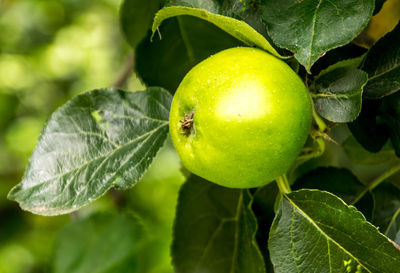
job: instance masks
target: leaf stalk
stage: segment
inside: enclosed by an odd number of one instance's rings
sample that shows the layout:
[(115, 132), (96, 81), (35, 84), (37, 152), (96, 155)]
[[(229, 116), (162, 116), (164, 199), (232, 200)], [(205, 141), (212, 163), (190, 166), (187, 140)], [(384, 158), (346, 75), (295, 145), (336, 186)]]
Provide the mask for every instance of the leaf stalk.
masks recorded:
[(362, 198), (367, 192), (371, 191), (388, 178), (393, 175), (399, 171), (400, 171), (400, 164), (397, 164), (389, 169), (381, 175), (379, 176), (368, 185), (354, 200), (351, 204), (353, 205), (355, 204), (362, 199)]

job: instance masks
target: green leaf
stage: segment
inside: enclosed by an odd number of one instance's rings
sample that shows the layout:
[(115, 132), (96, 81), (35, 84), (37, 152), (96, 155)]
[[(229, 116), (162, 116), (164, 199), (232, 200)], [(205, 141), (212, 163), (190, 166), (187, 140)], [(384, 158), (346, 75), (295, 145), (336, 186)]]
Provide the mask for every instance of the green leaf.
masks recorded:
[(315, 84), (316, 94), (313, 95), (315, 103), (315, 108), (321, 116), (333, 122), (338, 122), (345, 123), (355, 120), (361, 111), (362, 95), (363, 87), (367, 81), (368, 78), (366, 73), (358, 69), (345, 67), (343, 68), (337, 68), (322, 75), (316, 79)]
[(368, 73), (369, 79), (365, 89), (364, 96), (373, 99), (381, 98), (388, 95), (392, 94), (400, 89), (400, 24), (393, 31), (389, 33), (381, 39), (374, 45), (371, 48), (362, 67), (362, 69)]
[(363, 215), (352, 206), (348, 206), (340, 199), (329, 193), (316, 190), (302, 190), (285, 195), (270, 231), (269, 248), (276, 273), (299, 272), (364, 272), (389, 273), (398, 272), (400, 265), (400, 252), (391, 241), (379, 232), (376, 227), (366, 221)]
[(139, 75), (148, 86), (161, 86), (174, 93), (182, 79), (190, 69), (201, 61), (218, 52), (225, 49), (244, 45), (239, 41), (215, 26), (205, 21), (194, 17), (186, 16), (180, 16), (165, 21), (159, 30), (161, 37), (156, 35), (152, 43), (149, 36), (140, 43), (136, 51), (136, 68)]
[(156, 31), (163, 21), (169, 18), (177, 16), (186, 15), (193, 16), (208, 21), (234, 37), (248, 46), (256, 46), (271, 53), (277, 57), (281, 57), (278, 53), (262, 35), (243, 21), (235, 19), (230, 17), (212, 13), (204, 9), (195, 8), (180, 6), (174, 6), (170, 7), (166, 7), (160, 10), (155, 16), (152, 28), (153, 34)]
[(140, 248), (143, 235), (142, 227), (135, 220), (121, 214), (99, 214), (93, 215), (88, 218), (75, 221), (64, 228), (60, 233), (56, 241), (55, 250), (55, 256), (53, 262), (53, 273), (86, 273), (90, 272), (103, 273), (124, 272), (129, 273), (140, 272), (140, 260), (136, 258), (136, 254)]
[(166, 138), (168, 130), (169, 107), (172, 99), (168, 92), (160, 88), (150, 88), (146, 90), (132, 93), (114, 89), (101, 89), (78, 95), (61, 107), (51, 116), (44, 129), (37, 145), (31, 157), (30, 162), (21, 183), (13, 188), (9, 194), (9, 198), (18, 202), (23, 209), (42, 215), (55, 215), (71, 212), (101, 196), (111, 187), (126, 188), (134, 185), (142, 176)]
[(161, 0), (149, 0), (145, 1), (141, 0), (123, 0), (123, 1), (120, 7), (120, 23), (122, 31), (126, 39), (131, 46), (135, 48), (141, 40), (145, 37), (148, 30), (150, 30), (152, 21), (155, 14), (161, 5)]
[(400, 190), (392, 184), (388, 183), (383, 183), (374, 189), (372, 193), (374, 197), (375, 206), (374, 215), (372, 222), (374, 224), (380, 228), (381, 232), (385, 234), (389, 239), (396, 240), (396, 234), (400, 232)]
[(365, 27), (370, 19), (374, 8), (374, 0), (357, 0), (353, 1), (341, 0), (332, 1), (328, 0), (305, 0), (301, 1), (295, 0), (261, 0), (261, 16), (267, 26), (268, 33), (276, 44), (281, 47), (288, 49), (294, 52), (297, 60), (309, 71), (312, 65), (322, 56), (328, 51), (335, 48), (346, 44), (353, 40)]
[(342, 145), (343, 148), (346, 154), (351, 161), (357, 164), (364, 165), (374, 166), (379, 165), (386, 164), (396, 159), (393, 149), (388, 141), (378, 153), (372, 153), (367, 150), (361, 146), (353, 136), (350, 136)]
[(179, 197), (174, 227), (174, 238), (172, 246), (172, 259), (177, 273), (195, 273), (206, 272), (211, 273), (234, 272), (238, 273), (247, 272), (257, 273), (265, 272), (265, 266), (262, 256), (255, 240), (257, 225), (255, 217), (251, 209), (252, 198), (248, 190), (231, 189), (222, 187), (196, 176), (191, 175), (188, 181), (182, 186)]

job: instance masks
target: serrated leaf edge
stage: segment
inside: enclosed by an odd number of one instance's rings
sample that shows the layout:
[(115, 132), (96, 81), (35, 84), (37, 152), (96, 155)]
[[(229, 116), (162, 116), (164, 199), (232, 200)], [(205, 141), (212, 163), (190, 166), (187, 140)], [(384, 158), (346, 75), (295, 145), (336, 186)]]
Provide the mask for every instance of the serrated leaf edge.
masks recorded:
[[(365, 269), (369, 272), (372, 273), (367, 267), (356, 258), (353, 255), (353, 254), (345, 249), (324, 232), (309, 216), (294, 203), (292, 199), (289, 198), (290, 193), (284, 195), (287, 200), (293, 205), (293, 207), (297, 209), (311, 224), (326, 237), (327, 241), (331, 241), (346, 253), (354, 259)], [(342, 204), (347, 208), (358, 214), (363, 222), (371, 227), (376, 231), (378, 235), (382, 237), (392, 244), (391, 240), (389, 239), (381, 233), (379, 231), (377, 227), (368, 222), (363, 214), (357, 210), (354, 206), (350, 205), (348, 205), (340, 198), (329, 192), (325, 191), (316, 190), (310, 189), (302, 189), (304, 190), (295, 191), (298, 192), (306, 191), (313, 192), (318, 192), (327, 194), (341, 201)], [(393, 257), (389, 256), (389, 257), (394, 259)]]
[[(365, 28), (368, 24), (372, 16), (374, 9), (375, 8), (372, 8), (368, 17), (369, 18), (361, 27), (359, 32), (355, 33), (353, 38), (345, 42), (337, 44), (337, 45), (327, 48), (324, 52), (325, 53), (336, 48), (343, 46), (349, 43), (357, 37)], [(318, 59), (320, 59), (323, 55), (317, 58), (316, 59), (315, 61), (311, 61), (311, 53), (307, 55), (307, 60), (306, 58), (307, 63), (303, 63), (298, 60), (297, 55), (297, 51), (296, 53), (294, 53), (295, 58), (299, 61), (300, 64), (304, 66), (308, 74), (311, 74), (311, 69)], [(282, 48), (284, 48), (290, 51), (294, 50), (293, 48), (289, 48), (281, 43), (278, 42), (273, 39), (273, 42), (278, 46)], [(315, 26), (315, 22), (316, 20), (314, 17), (313, 20), (313, 24), (312, 33), (314, 37)], [(319, 0), (317, 9), (322, 2), (323, 0)], [(312, 48), (312, 44), (311, 43), (310, 48)], [(266, 23), (267, 28), (268, 30), (268, 26)], [(312, 38), (313, 42), (314, 38)]]
[[(95, 196), (87, 203), (66, 209), (58, 209), (58, 207), (49, 207), (43, 206), (39, 207), (40, 209), (36, 210), (31, 207), (23, 205), (26, 202), (22, 202), (18, 197), (13, 196), (20, 186), (24, 180), (26, 173), (25, 173), (20, 183), (11, 188), (7, 195), (7, 199), (18, 202), (19, 206), (22, 210), (34, 213), (39, 215), (46, 216), (54, 216), (58, 215), (65, 214), (78, 210), (83, 207), (105, 195), (111, 188), (115, 188), (117, 186), (114, 184), (110, 184), (110, 186), (106, 188), (102, 194)], [(148, 135), (152, 132), (159, 130), (163, 127), (169, 125), (169, 121), (158, 120), (154, 120), (158, 122), (163, 122), (163, 124), (148, 132), (116, 148), (124, 147), (125, 145), (133, 143), (136, 139), (142, 138)], [(115, 88), (99, 88), (80, 94), (80, 95), (97, 92), (105, 91), (109, 92), (122, 91), (122, 90)], [(51, 116), (47, 121), (42, 130), (39, 137), (37, 144), (41, 140), (44, 134), (47, 127), (47, 124), (50, 120)], [(132, 187), (144, 176), (150, 166), (152, 165), (153, 161), (152, 161), (146, 169), (131, 186)], [(155, 154), (151, 159), (154, 159), (165, 144), (167, 137), (168, 133), (167, 133), (163, 142), (163, 143)], [(52, 113), (56, 113), (60, 109), (72, 103), (72, 99), (63, 104)], [(147, 89), (138, 91), (136, 92), (150, 92), (155, 91), (155, 87), (148, 87)], [(159, 86), (159, 90), (163, 93), (168, 94), (170, 97), (171, 94), (163, 88)], [(29, 158), (28, 163), (26, 169), (28, 169), (31, 163), (31, 158)], [(54, 178), (54, 177), (45, 181), (46, 182)], [(83, 165), (90, 162), (85, 162)], [(116, 149), (112, 150), (113, 153)], [(129, 92), (128, 90), (123, 92)], [(70, 170), (69, 172), (74, 170)]]

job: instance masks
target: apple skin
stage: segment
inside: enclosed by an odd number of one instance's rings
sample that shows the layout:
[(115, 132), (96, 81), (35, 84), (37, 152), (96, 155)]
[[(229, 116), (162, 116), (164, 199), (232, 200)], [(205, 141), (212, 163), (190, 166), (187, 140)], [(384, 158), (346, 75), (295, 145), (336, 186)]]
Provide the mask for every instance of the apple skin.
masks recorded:
[[(300, 78), (287, 64), (262, 50), (245, 47), (238, 47), (222, 51), (206, 59), (191, 69), (179, 85), (172, 102), (169, 122), (171, 139), (184, 166), (193, 173), (219, 185), (234, 188), (252, 188), (267, 184), (286, 172), (299, 154), (308, 136), (312, 119), (312, 107), (309, 93)], [(187, 130), (182, 129), (182, 122), (190, 119), (193, 115), (192, 129)]]

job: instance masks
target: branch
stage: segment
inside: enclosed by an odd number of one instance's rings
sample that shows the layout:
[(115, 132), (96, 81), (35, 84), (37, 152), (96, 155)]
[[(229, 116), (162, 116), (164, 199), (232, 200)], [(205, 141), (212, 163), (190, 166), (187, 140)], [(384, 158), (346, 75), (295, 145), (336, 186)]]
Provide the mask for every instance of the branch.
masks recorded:
[(129, 55), (128, 55), (122, 68), (118, 74), (112, 85), (112, 87), (119, 88), (123, 87), (126, 83), (131, 75), (133, 71), (135, 66), (134, 57), (134, 51), (131, 51)]

